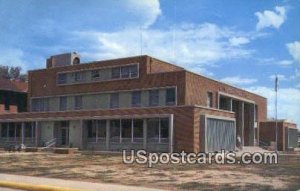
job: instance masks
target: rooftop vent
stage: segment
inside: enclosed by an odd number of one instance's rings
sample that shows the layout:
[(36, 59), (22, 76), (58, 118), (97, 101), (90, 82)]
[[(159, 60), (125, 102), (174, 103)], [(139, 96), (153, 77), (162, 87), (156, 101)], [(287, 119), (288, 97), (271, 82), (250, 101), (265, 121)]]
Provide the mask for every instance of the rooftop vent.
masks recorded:
[(75, 52), (71, 53), (68, 53), (62, 54), (51, 56), (47, 60), (46, 62), (47, 68), (61, 67), (64, 66), (75, 65), (80, 64), (80, 55)]

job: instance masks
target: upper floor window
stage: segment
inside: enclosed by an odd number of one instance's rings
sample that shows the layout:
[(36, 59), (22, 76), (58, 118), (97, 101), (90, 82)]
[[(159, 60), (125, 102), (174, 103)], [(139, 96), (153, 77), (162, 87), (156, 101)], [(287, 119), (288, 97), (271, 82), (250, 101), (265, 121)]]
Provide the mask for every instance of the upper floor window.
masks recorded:
[(112, 73), (111, 77), (112, 75), (112, 79), (116, 79), (120, 78), (120, 67), (114, 67), (114, 69), (113, 67), (111, 71)]
[(149, 105), (151, 106), (155, 106), (159, 105), (159, 90), (150, 90), (149, 93)]
[(110, 108), (118, 108), (119, 106), (119, 93), (114, 93), (110, 94)]
[(138, 73), (137, 65), (133, 65), (129, 66), (125, 66), (121, 67), (121, 78), (132, 78), (137, 77)]
[(140, 107), (141, 105), (141, 91), (135, 91), (133, 92), (132, 93), (132, 106), (135, 107)]
[(176, 95), (175, 88), (168, 88), (166, 91), (166, 104), (169, 105), (175, 105), (176, 101)]
[(60, 111), (64, 111), (67, 110), (67, 97), (66, 96), (62, 96), (61, 98), (60, 96), (60, 100), (59, 107)]
[(207, 95), (207, 107), (213, 107), (213, 93), (212, 92), (208, 92)]
[(75, 82), (79, 82), (84, 80), (84, 73), (82, 72), (75, 72)]
[(100, 71), (98, 70), (93, 70), (91, 73), (93, 81), (94, 80), (101, 78), (100, 77)]
[(36, 112), (41, 111), (49, 111), (49, 99), (47, 98), (35, 98), (37, 99), (33, 99), (32, 102), (32, 111)]
[(74, 102), (75, 105), (75, 109), (77, 110), (82, 109), (82, 96), (75, 96), (75, 101), (74, 99), (75, 103)]
[(62, 74), (58, 74), (58, 84), (63, 84), (67, 83), (67, 74), (65, 73), (60, 73)]

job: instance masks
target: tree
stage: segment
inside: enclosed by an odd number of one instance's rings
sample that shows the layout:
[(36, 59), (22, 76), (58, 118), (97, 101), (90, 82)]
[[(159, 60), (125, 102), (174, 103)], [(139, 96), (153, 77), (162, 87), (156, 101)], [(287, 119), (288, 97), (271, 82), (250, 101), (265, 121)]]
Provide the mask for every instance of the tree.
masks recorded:
[(18, 67), (14, 67), (4, 66), (0, 65), (0, 79), (7, 79), (14, 80), (27, 81), (27, 74), (23, 74), (21, 73), (22, 69), (23, 68), (16, 66)]

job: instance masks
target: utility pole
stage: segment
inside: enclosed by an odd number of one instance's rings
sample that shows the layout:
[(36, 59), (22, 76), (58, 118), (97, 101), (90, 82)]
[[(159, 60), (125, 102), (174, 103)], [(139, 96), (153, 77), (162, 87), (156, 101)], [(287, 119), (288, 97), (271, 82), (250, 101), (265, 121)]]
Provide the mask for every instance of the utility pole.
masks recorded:
[(278, 84), (278, 77), (276, 73), (275, 82), (275, 120), (276, 136), (276, 153), (278, 150), (278, 131), (277, 116), (277, 100)]

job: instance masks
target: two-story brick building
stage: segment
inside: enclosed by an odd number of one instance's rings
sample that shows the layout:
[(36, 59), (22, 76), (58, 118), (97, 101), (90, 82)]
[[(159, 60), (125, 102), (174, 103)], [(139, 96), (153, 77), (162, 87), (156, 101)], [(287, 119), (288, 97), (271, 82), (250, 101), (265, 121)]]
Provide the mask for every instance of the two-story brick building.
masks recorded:
[(259, 121), (265, 121), (267, 113), (266, 98), (232, 86), (188, 71), (182, 68), (148, 56), (140, 56), (80, 64), (80, 60), (77, 54), (71, 53), (50, 57), (47, 61), (47, 69), (29, 71), (28, 108), (29, 112), (4, 115), (0, 115), (1, 133), (0, 143), (4, 144), (8, 142), (24, 143), (28, 145), (42, 146), (55, 140), (57, 146), (70, 146), (82, 149), (99, 150), (145, 149), (149, 151), (167, 151), (171, 152), (184, 150), (187, 152), (214, 151), (222, 149), (235, 150), (237, 136), (241, 136), (243, 145), (254, 145), (258, 137), (257, 130)]

